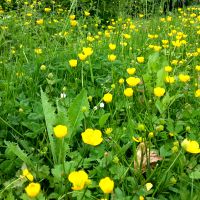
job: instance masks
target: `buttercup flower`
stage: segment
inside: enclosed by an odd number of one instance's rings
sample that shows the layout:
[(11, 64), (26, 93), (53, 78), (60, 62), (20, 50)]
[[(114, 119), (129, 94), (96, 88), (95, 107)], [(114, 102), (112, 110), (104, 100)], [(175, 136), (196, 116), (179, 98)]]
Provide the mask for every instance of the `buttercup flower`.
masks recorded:
[(90, 145), (95, 146), (99, 145), (103, 140), (101, 131), (99, 130), (93, 129), (95, 130), (88, 128), (90, 129), (86, 129), (85, 132), (84, 132), (81, 134), (83, 142)]
[(77, 60), (73, 59), (69, 60), (69, 65), (72, 67), (76, 67), (77, 65)]
[(82, 53), (79, 53), (78, 56), (81, 61), (84, 61), (87, 57), (88, 56)]
[(124, 91), (124, 95), (128, 97), (129, 97), (133, 96), (133, 89), (131, 88), (126, 88)]
[(134, 86), (138, 85), (140, 83), (140, 79), (136, 77), (130, 77), (126, 79), (126, 81), (128, 84), (128, 85), (133, 87)]
[(195, 68), (196, 71), (200, 71), (200, 65), (196, 65)]
[(102, 179), (101, 179), (99, 183), (99, 186), (104, 193), (107, 194), (112, 193), (114, 188), (114, 181), (109, 178), (110, 177), (106, 177)]
[(107, 128), (105, 131), (106, 134), (108, 135), (112, 133), (113, 129), (111, 128)]
[(160, 97), (164, 95), (165, 91), (165, 89), (160, 87), (156, 87), (155, 89), (154, 87), (154, 95), (158, 97)]
[(178, 76), (180, 81), (185, 83), (186, 82), (190, 81), (190, 76), (189, 75), (179, 74), (179, 76)]
[(109, 47), (111, 50), (115, 50), (116, 48), (116, 44), (113, 44), (111, 43), (110, 42)]
[(35, 53), (39, 55), (40, 54), (42, 54), (42, 49), (41, 48), (37, 48), (33, 51), (35, 51)]
[(68, 177), (68, 180), (73, 184), (72, 189), (75, 190), (82, 190), (85, 186), (88, 182), (89, 183), (88, 175), (85, 171), (81, 170), (79, 171), (75, 171), (70, 173)]
[(36, 24), (41, 25), (45, 22), (44, 21), (43, 19), (38, 19), (37, 21), (36, 19)]
[(127, 68), (127, 72), (129, 75), (133, 75), (136, 71), (136, 69), (134, 68)]
[(166, 76), (168, 77), (165, 77), (165, 81), (168, 83), (174, 83), (175, 82), (175, 78), (170, 76)]
[(112, 54), (110, 55), (108, 55), (108, 60), (111, 61), (111, 62), (116, 60), (116, 55)]
[(112, 102), (112, 94), (108, 93), (104, 95), (103, 100), (104, 102), (108, 103)]
[(172, 71), (172, 67), (170, 66), (165, 66), (164, 70), (166, 71), (164, 72), (171, 72)]
[(122, 78), (119, 79), (119, 84), (123, 84), (124, 83), (124, 79)]
[(144, 63), (144, 57), (137, 57), (137, 62), (140, 63)]
[(151, 189), (153, 186), (153, 184), (151, 183), (146, 183), (146, 186), (145, 184), (147, 191), (151, 190)]
[(28, 180), (32, 182), (34, 178), (32, 174), (31, 174), (27, 168), (26, 168), (22, 170), (22, 175), (28, 179)]
[(195, 97), (200, 97), (200, 89), (197, 89), (195, 92)]
[(44, 11), (48, 13), (49, 12), (51, 11), (51, 8), (45, 8)]
[(25, 189), (26, 192), (29, 197), (32, 198), (36, 197), (39, 193), (41, 189), (41, 187), (39, 183), (33, 183), (33, 182), (29, 184)]
[(87, 56), (88, 56), (92, 55), (93, 51), (94, 50), (90, 47), (83, 47), (83, 53)]
[(181, 144), (181, 145), (187, 152), (195, 154), (200, 153), (200, 150), (199, 145), (197, 141), (193, 141), (186, 139), (184, 139), (182, 143)]
[(75, 15), (71, 15), (69, 16), (70, 20), (74, 20), (76, 16)]
[(56, 125), (58, 126), (54, 127), (54, 133), (57, 138), (62, 138), (66, 136), (68, 131), (67, 127), (63, 125)]
[(75, 20), (70, 20), (70, 25), (73, 27), (77, 26), (78, 22)]

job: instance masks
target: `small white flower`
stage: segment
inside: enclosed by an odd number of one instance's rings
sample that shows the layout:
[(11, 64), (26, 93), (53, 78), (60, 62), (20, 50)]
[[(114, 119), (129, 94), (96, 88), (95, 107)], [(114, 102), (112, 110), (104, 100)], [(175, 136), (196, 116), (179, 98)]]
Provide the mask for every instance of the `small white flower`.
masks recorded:
[(65, 93), (61, 93), (60, 96), (62, 98), (66, 98), (66, 94)]
[(104, 102), (100, 103), (100, 108), (104, 108), (104, 103), (102, 103)]

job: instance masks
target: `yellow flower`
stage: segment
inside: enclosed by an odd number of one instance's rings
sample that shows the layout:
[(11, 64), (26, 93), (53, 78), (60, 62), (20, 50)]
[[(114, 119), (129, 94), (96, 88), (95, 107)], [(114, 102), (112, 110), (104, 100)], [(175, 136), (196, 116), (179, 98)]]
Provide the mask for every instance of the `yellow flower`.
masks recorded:
[(179, 76), (178, 76), (180, 81), (182, 82), (186, 82), (190, 81), (190, 76), (189, 75), (179, 74)]
[(116, 60), (116, 55), (112, 54), (108, 55), (108, 60), (111, 61), (111, 62)]
[(139, 196), (139, 200), (144, 200), (145, 198), (143, 196)]
[(113, 129), (111, 128), (107, 128), (105, 131), (106, 134), (108, 135), (112, 133)]
[(162, 40), (162, 44), (166, 45), (170, 42), (168, 40)]
[(86, 11), (84, 11), (84, 15), (87, 17), (88, 16), (90, 16), (90, 12)]
[(39, 183), (33, 183), (33, 182), (29, 184), (25, 189), (26, 192), (29, 197), (32, 198), (36, 197), (39, 193), (41, 189), (41, 187)]
[(126, 88), (124, 91), (124, 95), (128, 97), (129, 97), (133, 96), (133, 89), (131, 88)]
[(165, 89), (160, 87), (156, 87), (155, 89), (154, 87), (154, 95), (158, 97), (160, 97), (164, 95), (165, 91)]
[(177, 65), (178, 64), (178, 60), (172, 60), (171, 63), (173, 65)]
[(23, 176), (27, 178), (28, 180), (32, 182), (34, 178), (32, 174), (31, 174), (27, 168), (23, 169), (22, 172)]
[(72, 67), (76, 67), (77, 65), (77, 60), (76, 59), (73, 59), (69, 60), (69, 65)]
[(123, 34), (124, 38), (126, 39), (130, 39), (131, 37), (131, 35), (127, 34)]
[(195, 154), (200, 153), (200, 150), (199, 145), (197, 141), (193, 141), (185, 139), (184, 139), (182, 143), (181, 144), (181, 145), (187, 152)]
[(175, 82), (175, 78), (171, 76), (167, 76), (166, 78), (165, 76), (165, 81), (168, 83), (174, 83)]
[(111, 50), (115, 50), (116, 48), (116, 44), (113, 44), (111, 43), (110, 42), (109, 47)]
[(103, 140), (101, 131), (99, 130), (93, 129), (95, 130), (88, 128), (90, 129), (86, 129), (85, 132), (84, 132), (81, 134), (83, 142), (90, 145), (95, 146), (99, 145)]
[(32, 15), (32, 13), (27, 13), (26, 16), (31, 17)]
[(138, 85), (139, 84), (141, 80), (139, 78), (135, 77), (130, 77), (126, 79), (126, 81), (128, 85), (133, 87), (134, 86)]
[(196, 65), (195, 68), (196, 71), (200, 71), (200, 65)]
[(89, 56), (93, 54), (93, 49), (90, 47), (83, 47), (83, 53), (87, 56)]
[(58, 126), (54, 127), (54, 133), (57, 138), (62, 138), (66, 136), (68, 131), (66, 126), (62, 125), (56, 125)]
[(137, 57), (137, 62), (140, 63), (144, 63), (144, 57)]
[(88, 175), (85, 171), (81, 170), (79, 171), (75, 171), (70, 173), (68, 177), (68, 180), (73, 184), (72, 189), (75, 190), (82, 190), (89, 181), (88, 176)]
[(48, 13), (49, 12), (51, 11), (51, 8), (45, 8), (44, 11)]
[(119, 79), (119, 84), (123, 84), (124, 83), (124, 79), (122, 78)]
[(200, 97), (200, 89), (197, 89), (195, 92), (195, 97)]
[(135, 138), (137, 137), (132, 136), (134, 137), (132, 137), (133, 141), (138, 142), (138, 143), (143, 141), (143, 138), (141, 137)]
[(127, 72), (129, 75), (133, 75), (136, 71), (136, 69), (134, 68), (127, 68)]
[(158, 46), (154, 45), (153, 49), (155, 50), (153, 51), (159, 52), (161, 50), (161, 46)]
[(70, 20), (70, 25), (73, 27), (77, 26), (78, 22), (75, 20)]
[(153, 186), (153, 184), (151, 183), (146, 183), (146, 186), (145, 184), (147, 191), (150, 191)]
[(165, 66), (164, 70), (166, 71), (164, 72), (171, 72), (172, 71), (172, 67), (170, 66)]
[(103, 100), (104, 102), (108, 103), (112, 102), (112, 94), (108, 93), (104, 95)]
[(76, 16), (75, 15), (71, 15), (69, 16), (70, 20), (74, 20)]
[(139, 17), (142, 18), (144, 17), (144, 14), (139, 14)]
[(95, 38), (91, 36), (87, 36), (87, 40), (90, 42), (92, 42), (96, 39)]
[(81, 61), (84, 61), (87, 57), (88, 56), (82, 53), (79, 53), (78, 56)]
[(170, 16), (169, 16), (165, 19), (169, 22), (172, 21), (172, 17)]
[(42, 49), (41, 48), (37, 48), (33, 51), (35, 51), (35, 53), (39, 55), (40, 54), (42, 54)]
[(181, 44), (180, 40), (175, 40), (177, 41), (172, 41), (173, 46), (178, 47), (180, 47), (182, 43)]
[(42, 25), (44, 22), (44, 20), (43, 19), (40, 19), (36, 20), (36, 22), (38, 25)]
[(107, 194), (112, 193), (114, 188), (114, 181), (109, 178), (110, 177), (106, 177), (102, 179), (101, 179), (99, 183), (99, 186), (104, 193)]

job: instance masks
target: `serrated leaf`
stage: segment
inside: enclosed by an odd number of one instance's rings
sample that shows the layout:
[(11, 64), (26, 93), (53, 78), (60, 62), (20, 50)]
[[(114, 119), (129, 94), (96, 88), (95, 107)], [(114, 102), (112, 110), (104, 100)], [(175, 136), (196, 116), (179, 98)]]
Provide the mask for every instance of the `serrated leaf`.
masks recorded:
[(20, 148), (17, 144), (11, 142), (5, 141), (5, 145), (6, 144), (8, 149), (11, 151), (25, 163), (28, 165), (33, 167), (32, 163), (28, 157), (28, 155), (21, 149)]
[(101, 129), (103, 126), (104, 126), (110, 115), (110, 113), (105, 113), (107, 114), (102, 115), (100, 119), (99, 120), (99, 125)]
[(84, 117), (84, 115), (82, 109), (84, 107), (85, 107), (87, 111), (86, 110), (85, 115), (89, 109), (89, 105), (87, 97), (87, 93), (85, 89), (82, 89), (82, 90), (76, 97), (70, 106), (68, 112), (68, 117), (70, 124), (71, 130), (71, 134), (73, 134), (75, 130), (76, 131), (78, 127), (80, 127), (81, 122)]
[(55, 165), (53, 169), (51, 171), (56, 181), (59, 181), (62, 177), (63, 169), (63, 165), (59, 164), (60, 165)]
[(53, 126), (55, 125), (56, 117), (55, 112), (55, 108), (51, 105), (52, 104), (48, 102), (48, 98), (45, 93), (44, 93), (41, 88), (41, 94), (42, 106), (45, 118), (46, 125), (48, 134), (48, 137), (50, 142), (51, 150), (53, 158), (53, 162), (55, 163), (57, 162), (56, 153), (55, 144), (53, 136)]

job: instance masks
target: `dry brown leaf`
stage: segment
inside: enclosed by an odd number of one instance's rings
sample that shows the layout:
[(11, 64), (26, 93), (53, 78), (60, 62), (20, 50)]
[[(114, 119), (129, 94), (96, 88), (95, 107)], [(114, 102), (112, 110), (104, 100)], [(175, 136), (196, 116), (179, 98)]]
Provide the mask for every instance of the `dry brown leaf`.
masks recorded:
[(139, 144), (136, 151), (136, 158), (134, 162), (134, 168), (138, 170), (141, 168), (142, 172), (145, 172), (149, 161), (150, 166), (153, 167), (154, 167), (157, 162), (163, 159), (159, 156), (155, 150), (150, 150), (150, 152), (149, 153), (149, 148), (147, 147), (146, 146), (144, 142), (143, 142)]

